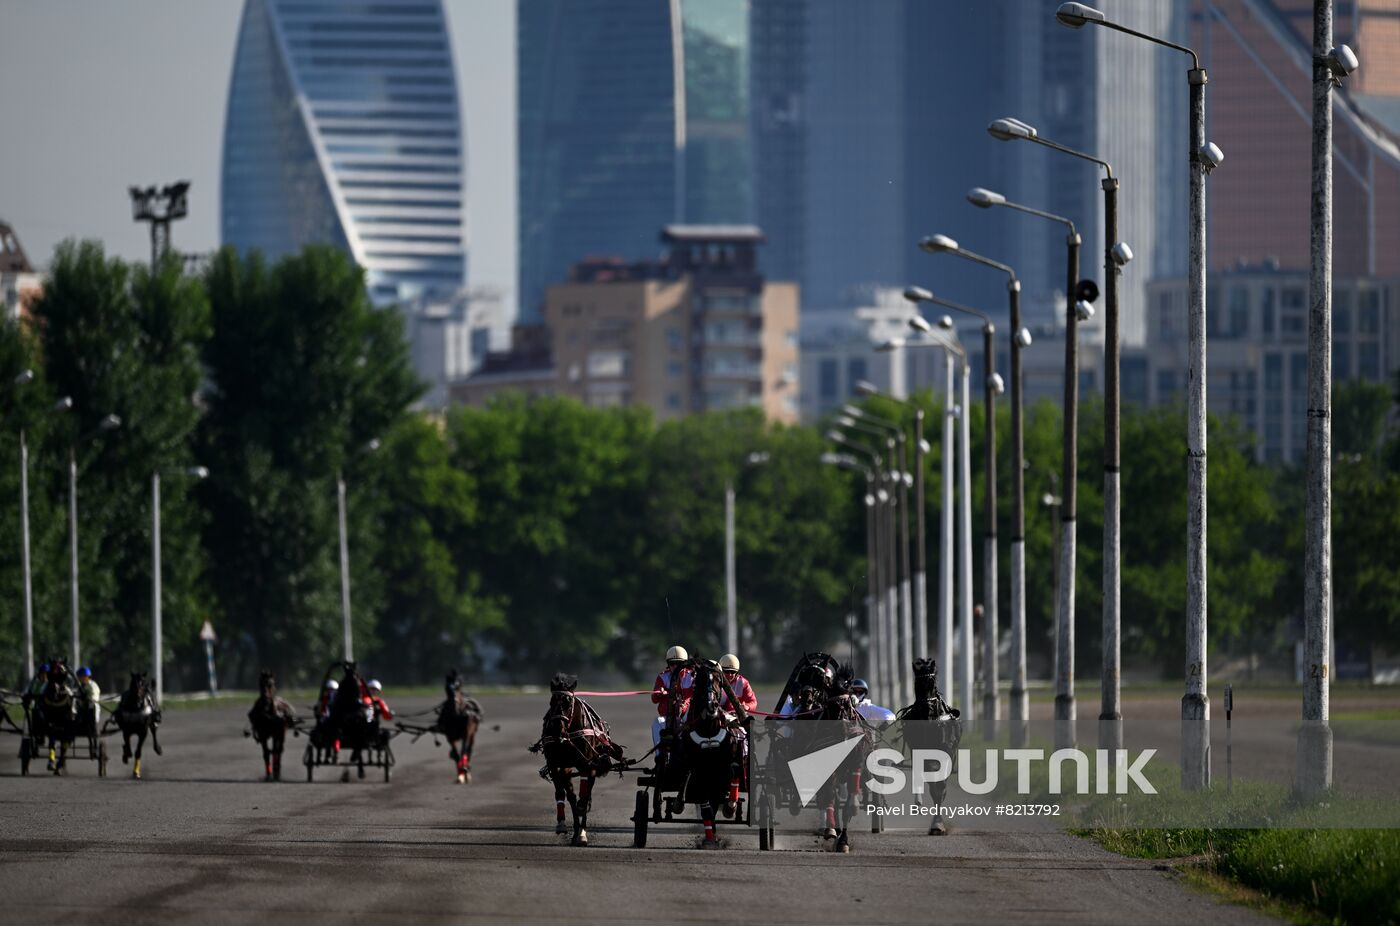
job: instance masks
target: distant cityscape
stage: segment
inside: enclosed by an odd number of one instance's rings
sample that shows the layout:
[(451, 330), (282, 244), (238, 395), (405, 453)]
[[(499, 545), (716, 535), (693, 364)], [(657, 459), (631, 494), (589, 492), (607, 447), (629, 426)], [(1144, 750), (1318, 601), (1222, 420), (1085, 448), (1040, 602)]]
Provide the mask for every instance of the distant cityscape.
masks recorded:
[[(364, 269), (370, 299), (402, 310), (416, 368), (430, 387), (424, 407), (481, 403), (504, 391), (572, 395), (591, 405), (644, 404), (659, 418), (753, 404), (774, 421), (814, 421), (848, 401), (861, 379), (898, 395), (943, 387), (942, 354), (879, 352), (916, 310), (899, 295), (910, 284), (983, 308), (1006, 323), (1002, 285), (967, 261), (932, 261), (916, 247), (921, 236), (942, 232), (1015, 268), (1033, 344), (1024, 354), (1026, 400), (1060, 399), (1065, 322), (1064, 229), (967, 204), (974, 186), (1073, 220), (1083, 240), (1080, 277), (1101, 280), (1105, 239), (1098, 168), (988, 136), (991, 120), (1012, 115), (1069, 148), (1096, 153), (1120, 180), (1118, 238), (1132, 247), (1122, 288), (1123, 400), (1148, 406), (1180, 400), (1186, 384), (1186, 127), (1184, 63), (1165, 56), (1142, 68), (1142, 49), (1097, 29), (1078, 34), (1058, 26), (1041, 0), (971, 3), (702, 0), (517, 0), (518, 301), (471, 279), (467, 229), (464, 122), (442, 0), (373, 4), (246, 0), (228, 89), (220, 223), (223, 244), (279, 257), (316, 242), (344, 248)], [(1213, 101), (1208, 136), (1226, 155), (1210, 183), (1209, 407), (1250, 430), (1259, 460), (1298, 463), (1304, 449), (1308, 208), (1311, 3), (1300, 0), (1166, 0), (1114, 10), (1121, 23), (1202, 49)], [(1381, 2), (1355, 2), (1338, 12), (1336, 34), (1367, 62), (1336, 95), (1335, 378), (1387, 382), (1400, 366), (1400, 20)], [(12, 316), (43, 282), (16, 229), (0, 224), (0, 296)], [(1102, 329), (1096, 319), (1083, 327), (1079, 377), (1086, 392), (1102, 387)], [(981, 336), (958, 325), (977, 368)]]

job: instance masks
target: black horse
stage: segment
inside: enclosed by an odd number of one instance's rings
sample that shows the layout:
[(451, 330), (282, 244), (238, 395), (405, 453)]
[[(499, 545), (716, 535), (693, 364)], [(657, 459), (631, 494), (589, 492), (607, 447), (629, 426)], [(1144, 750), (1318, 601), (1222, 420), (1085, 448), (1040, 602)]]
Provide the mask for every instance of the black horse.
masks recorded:
[(163, 754), (156, 733), (161, 717), (149, 686), (146, 674), (142, 672), (132, 672), (129, 687), (123, 694), (113, 718), (121, 731), (123, 739), (123, 764), (133, 758), (131, 739), (135, 735), (138, 741), (134, 752), (133, 778), (140, 779), (143, 747), (147, 736), (151, 738), (154, 751), (158, 755)]
[[(783, 747), (791, 755), (806, 755), (857, 737), (862, 738), (826, 780), (811, 800), (823, 813), (821, 836), (832, 843), (832, 850), (845, 853), (852, 850), (848, 826), (856, 815), (865, 761), (874, 746), (871, 730), (858, 713), (856, 700), (851, 691), (852, 672), (826, 653), (805, 654), (794, 670), (779, 702), (779, 711), (793, 715), (789, 738)], [(801, 806), (800, 796), (793, 794), (793, 805)], [(811, 725), (810, 720), (825, 721)]]
[[(910, 749), (942, 750), (955, 760), (962, 731), (959, 711), (948, 706), (938, 689), (936, 663), (932, 658), (918, 659), (913, 662), (915, 701), (897, 713), (906, 746)], [(947, 779), (929, 785), (929, 794), (934, 806), (942, 807), (947, 788)], [(928, 831), (929, 835), (944, 835), (948, 830), (941, 814), (933, 818)]]
[(296, 727), (298, 721), (291, 705), (276, 694), (275, 675), (269, 670), (263, 670), (260, 677), (260, 695), (248, 713), (251, 735), (259, 744), (262, 749), (266, 781), (280, 780), (282, 755), (287, 731)]
[[(556, 834), (567, 833), (564, 811), (566, 801), (572, 810), (574, 827), (571, 845), (588, 846), (587, 818), (594, 783), (597, 777), (623, 762), (624, 747), (614, 742), (606, 723), (589, 704), (576, 695), (577, 678), (563, 673), (558, 673), (550, 679), (551, 701), (543, 720), (541, 737), (529, 750), (544, 753), (546, 765), (540, 773), (554, 784), (556, 803)], [(576, 796), (572, 780), (579, 777), (579, 788)]]
[(462, 677), (454, 670), (446, 676), (444, 687), (446, 698), (437, 709), (437, 720), (434, 727), (449, 743), (450, 757), (456, 764), (457, 775), (456, 779), (459, 784), (471, 782), (470, 762), (476, 734), (483, 716), (479, 703), (465, 694), (462, 689)]
[(721, 706), (725, 703), (717, 664), (710, 660), (694, 660), (692, 664), (694, 683), (689, 710), (679, 738), (680, 758), (686, 775), (683, 793), (685, 801), (698, 807), (704, 830), (702, 848), (716, 848), (720, 846), (715, 830), (716, 810), (722, 810), (728, 818), (734, 816), (741, 788), (746, 788), (746, 731), (739, 718), (725, 712)]
[(52, 672), (39, 700), (34, 717), (40, 721), (37, 732), (47, 741), (48, 753), (48, 768), (57, 776), (65, 770), (67, 750), (80, 731), (76, 686), (67, 672)]

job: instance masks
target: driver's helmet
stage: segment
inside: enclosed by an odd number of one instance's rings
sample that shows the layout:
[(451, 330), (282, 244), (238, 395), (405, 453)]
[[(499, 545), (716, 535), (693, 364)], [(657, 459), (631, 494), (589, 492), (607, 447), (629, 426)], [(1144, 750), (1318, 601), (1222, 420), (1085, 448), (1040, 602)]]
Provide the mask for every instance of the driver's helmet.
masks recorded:
[(376, 679), (371, 679), (367, 684), (367, 689), (376, 692), (382, 692), (382, 684)]
[(86, 666), (81, 666), (77, 673), (78, 677), (83, 678), (90, 678), (92, 674), (90, 668)]
[(869, 692), (869, 685), (864, 679), (860, 678), (853, 679), (850, 686), (853, 694), (858, 698), (865, 698)]
[(36, 671), (37, 674), (46, 674), (50, 671), (50, 667), (48, 663), (41, 663), (38, 667)]
[(333, 679), (328, 679), (325, 684), (325, 689), (331, 691), (339, 690), (339, 683)]
[(667, 664), (687, 661), (689, 657), (687, 650), (682, 646), (678, 645), (674, 645), (668, 649), (666, 656)]
[(740, 669), (740, 662), (736, 654), (730, 653), (726, 653), (719, 659), (718, 664), (722, 671), (738, 673)]

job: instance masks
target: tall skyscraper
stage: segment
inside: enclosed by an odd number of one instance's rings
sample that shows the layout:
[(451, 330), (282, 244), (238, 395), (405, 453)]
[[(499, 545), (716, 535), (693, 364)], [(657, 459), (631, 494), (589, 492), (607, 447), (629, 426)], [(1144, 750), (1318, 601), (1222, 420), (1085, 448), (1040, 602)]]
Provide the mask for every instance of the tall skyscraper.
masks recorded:
[(750, 38), (748, 0), (670, 0), (666, 3), (631, 0), (521, 0), (518, 9), (520, 294), (522, 321), (539, 321), (546, 286), (566, 278), (571, 265), (588, 256), (646, 257), (656, 254), (656, 228), (672, 223), (741, 224), (753, 219), (752, 154), (749, 119)]
[(383, 304), (454, 292), (464, 286), (466, 273), (465, 194), (462, 129), (452, 55), (441, 0), (377, 0), (372, 4), (335, 0), (246, 0), (228, 100), (223, 161), (221, 226), (223, 242), (278, 258), (311, 243), (330, 243), (346, 250), (366, 269), (370, 298)]

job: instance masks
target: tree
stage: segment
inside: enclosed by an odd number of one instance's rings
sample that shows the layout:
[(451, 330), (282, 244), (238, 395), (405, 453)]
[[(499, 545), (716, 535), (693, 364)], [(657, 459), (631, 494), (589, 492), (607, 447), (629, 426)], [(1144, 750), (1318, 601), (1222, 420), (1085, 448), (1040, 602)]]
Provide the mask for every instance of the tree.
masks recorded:
[[(209, 333), (208, 306), (198, 282), (183, 275), (179, 259), (170, 256), (153, 269), (106, 258), (100, 244), (69, 242), (58, 248), (43, 295), (33, 305), (50, 394), (72, 396), (73, 410), (59, 418), (46, 448), (48, 465), (41, 481), (52, 499), (66, 499), (66, 455), (106, 414), (120, 415), (121, 429), (77, 446), (80, 506), (79, 525), (83, 656), (109, 684), (127, 670), (150, 665), (151, 565), (151, 515), (149, 487), (153, 471), (191, 466), (190, 439), (200, 415), (193, 399), (201, 381), (200, 351)], [(173, 638), (194, 634), (204, 612), (203, 559), (197, 540), (201, 516), (184, 481), (172, 480), (163, 499), (165, 631)], [(67, 652), (66, 633), (59, 633), (63, 646), (51, 638), (49, 647)]]
[(329, 247), (311, 247), (270, 267), (256, 252), (241, 259), (229, 248), (217, 254), (204, 280), (213, 310), (214, 331), (205, 354), (209, 409), (199, 446), (214, 472), (200, 492), (211, 518), (203, 540), (218, 567), (212, 578), (226, 630), (224, 637), (240, 653), (242, 675), (249, 678), (265, 663), (286, 676), (305, 679), (342, 649), (336, 514), (336, 475), (345, 470), (354, 480), (350, 522), (357, 657), (373, 653), (374, 631), (385, 594), (376, 564), (381, 545), (393, 542), (376, 525), (373, 506), (360, 501), (374, 494), (377, 468), (361, 454), (362, 448), (394, 428), (423, 389), (411, 372), (400, 318), (394, 310), (373, 308), (365, 292), (362, 271), (344, 254)]

